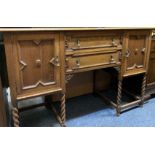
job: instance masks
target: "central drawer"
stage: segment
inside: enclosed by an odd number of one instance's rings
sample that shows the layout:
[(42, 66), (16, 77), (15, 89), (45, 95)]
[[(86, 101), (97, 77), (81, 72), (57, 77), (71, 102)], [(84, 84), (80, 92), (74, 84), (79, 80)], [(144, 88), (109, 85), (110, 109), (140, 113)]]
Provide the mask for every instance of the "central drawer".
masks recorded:
[(69, 72), (81, 72), (81, 71), (97, 69), (106, 67), (110, 67), (120, 65), (120, 51), (116, 51), (118, 52), (99, 53), (87, 54), (83, 55), (77, 54), (73, 56), (67, 56), (66, 59), (66, 71)]
[(109, 67), (116, 66), (120, 64), (120, 56), (122, 49), (122, 47), (123, 33), (119, 31), (96, 31), (98, 32), (90, 31), (84, 32), (80, 31), (82, 32), (66, 32), (65, 35), (65, 44), (66, 64), (66, 69), (67, 73), (72, 72), (78, 72), (103, 68), (105, 67)]
[(95, 32), (90, 31), (86, 32), (69, 32), (65, 34), (65, 48), (66, 52), (70, 51), (74, 51), (87, 49), (104, 48), (117, 48), (122, 46), (122, 38), (123, 34), (118, 31), (119, 32), (113, 31), (103, 31)]

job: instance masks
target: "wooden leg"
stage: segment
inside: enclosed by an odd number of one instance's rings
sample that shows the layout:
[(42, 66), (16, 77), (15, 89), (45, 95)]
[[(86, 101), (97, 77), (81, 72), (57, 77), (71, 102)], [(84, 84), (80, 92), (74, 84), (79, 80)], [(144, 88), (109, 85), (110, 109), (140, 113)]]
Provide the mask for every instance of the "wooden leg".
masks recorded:
[(146, 74), (144, 74), (142, 83), (141, 92), (141, 101), (140, 106), (142, 106), (143, 108), (145, 94), (146, 86)]
[(13, 107), (12, 110), (12, 114), (14, 127), (19, 127), (20, 122), (19, 121), (19, 112), (17, 107)]
[(119, 105), (118, 105), (116, 109), (116, 116), (118, 116), (119, 118), (121, 111), (121, 109)]
[(66, 114), (66, 110), (65, 103), (66, 99), (65, 98), (65, 94), (63, 93), (61, 98), (60, 109), (60, 116), (62, 121), (62, 125), (65, 126)]
[(121, 104), (122, 92), (122, 79), (119, 79), (118, 84), (118, 88), (117, 101), (117, 105), (116, 112), (117, 116), (119, 116), (121, 111), (120, 104)]
[(60, 103), (60, 110), (56, 110), (58, 109), (53, 105), (55, 104), (52, 104), (52, 97), (53, 96), (49, 95), (45, 97), (45, 103), (46, 101), (45, 105), (47, 109), (48, 108), (51, 109), (54, 113), (59, 123), (62, 127), (65, 127), (65, 119), (66, 115), (65, 112), (66, 114), (65, 107), (65, 94), (64, 93), (59, 96), (61, 96)]

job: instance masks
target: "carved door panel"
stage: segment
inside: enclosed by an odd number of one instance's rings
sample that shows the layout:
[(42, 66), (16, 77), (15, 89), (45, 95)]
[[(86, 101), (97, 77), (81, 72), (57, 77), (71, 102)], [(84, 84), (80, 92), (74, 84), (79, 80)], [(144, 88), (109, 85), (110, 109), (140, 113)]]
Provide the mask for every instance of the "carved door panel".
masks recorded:
[(154, 72), (155, 68), (155, 35), (152, 40), (151, 47), (151, 51), (149, 59), (149, 61), (148, 74), (147, 79), (147, 84), (155, 84), (155, 70)]
[(139, 73), (147, 71), (146, 70), (147, 62), (147, 58), (149, 51), (148, 52), (149, 40), (149, 33), (147, 32), (129, 32), (127, 35), (126, 46), (125, 51), (125, 67), (124, 74), (127, 75)]
[(61, 77), (61, 69), (60, 64), (61, 66), (59, 47), (59, 34), (49, 33), (35, 33), (31, 34), (17, 34), (13, 36), (14, 45), (13, 49), (15, 57), (16, 69), (17, 94), (20, 95), (27, 93), (42, 93), (48, 91), (56, 91), (61, 88), (60, 75)]

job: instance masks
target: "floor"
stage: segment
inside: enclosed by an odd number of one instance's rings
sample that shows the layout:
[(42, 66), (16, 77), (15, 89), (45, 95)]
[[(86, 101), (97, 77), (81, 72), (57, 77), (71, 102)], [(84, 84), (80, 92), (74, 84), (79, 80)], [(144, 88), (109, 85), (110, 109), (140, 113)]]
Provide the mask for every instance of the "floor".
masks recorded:
[[(69, 127), (151, 127), (155, 126), (155, 98), (148, 101), (147, 102), (143, 107), (139, 107), (128, 111), (123, 113), (118, 117), (117, 118), (116, 113), (114, 109), (110, 106), (103, 102), (101, 98), (93, 96), (92, 94), (88, 94), (90, 95), (86, 95), (77, 97), (67, 100), (66, 107), (67, 114), (67, 118), (66, 125)], [(21, 120), (21, 126), (24, 127), (59, 127), (59, 125), (54, 115), (50, 110), (45, 108), (46, 107), (38, 107), (38, 108), (22, 112), (20, 115)], [(36, 99), (34, 100), (30, 100), (22, 103), (24, 104), (35, 102), (38, 100), (39, 103), (40, 99)]]

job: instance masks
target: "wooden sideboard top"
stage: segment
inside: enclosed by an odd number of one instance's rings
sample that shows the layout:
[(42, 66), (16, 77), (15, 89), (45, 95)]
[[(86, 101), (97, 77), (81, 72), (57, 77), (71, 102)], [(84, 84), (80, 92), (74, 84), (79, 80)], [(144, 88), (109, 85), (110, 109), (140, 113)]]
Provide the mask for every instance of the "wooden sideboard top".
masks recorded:
[(155, 27), (0, 27), (0, 32), (11, 32), (20, 31), (18, 32), (23, 31), (77, 31), (82, 30), (80, 31), (87, 30), (132, 30), (143, 29), (141, 30), (145, 29), (145, 30), (147, 29), (151, 30), (155, 29)]

